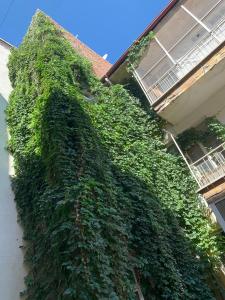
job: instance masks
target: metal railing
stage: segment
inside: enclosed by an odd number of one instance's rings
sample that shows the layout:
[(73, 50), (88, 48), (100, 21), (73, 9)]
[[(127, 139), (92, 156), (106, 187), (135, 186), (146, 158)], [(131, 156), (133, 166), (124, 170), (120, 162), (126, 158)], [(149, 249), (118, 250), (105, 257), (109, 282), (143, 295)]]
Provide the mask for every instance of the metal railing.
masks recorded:
[(207, 154), (195, 162), (190, 165), (190, 167), (193, 172), (198, 183), (200, 187), (201, 188), (205, 187), (209, 185), (225, 175), (225, 143), (224, 143), (212, 150)]
[(212, 31), (211, 33), (207, 33), (202, 39), (199, 43), (198, 43), (179, 60), (178, 60), (176, 64), (169, 69), (159, 80), (146, 90), (148, 96), (152, 105), (174, 86), (186, 75), (203, 60), (225, 40), (225, 19), (223, 19)]

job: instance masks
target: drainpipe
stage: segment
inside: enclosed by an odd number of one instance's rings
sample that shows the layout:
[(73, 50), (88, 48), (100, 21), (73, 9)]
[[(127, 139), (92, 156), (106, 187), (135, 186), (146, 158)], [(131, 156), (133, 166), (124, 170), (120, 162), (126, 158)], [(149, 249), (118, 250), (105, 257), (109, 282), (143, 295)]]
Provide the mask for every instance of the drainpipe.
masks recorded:
[(110, 81), (108, 77), (105, 77), (105, 82), (110, 86), (112, 86), (113, 85), (111, 81)]

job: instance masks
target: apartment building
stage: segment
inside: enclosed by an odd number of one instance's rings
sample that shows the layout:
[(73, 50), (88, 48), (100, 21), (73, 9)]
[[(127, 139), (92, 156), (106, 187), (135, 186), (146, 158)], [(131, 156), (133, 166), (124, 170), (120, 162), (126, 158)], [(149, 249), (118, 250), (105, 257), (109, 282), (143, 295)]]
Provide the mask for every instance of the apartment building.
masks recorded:
[[(198, 186), (197, 191), (205, 200), (221, 228), (225, 231), (225, 142), (208, 129), (208, 121), (211, 116), (220, 123), (225, 125), (225, 0), (172, 0), (165, 9), (146, 29), (134, 44), (138, 42), (153, 30), (154, 37), (149, 43), (137, 65), (133, 70), (133, 74), (150, 105), (159, 116), (167, 122), (165, 129), (169, 146), (174, 145), (182, 156), (196, 181)], [(127, 59), (129, 52), (129, 48), (107, 73), (105, 77), (114, 83), (126, 81), (129, 75), (126, 70)], [(189, 135), (189, 143), (184, 146), (178, 142), (186, 135)]]
[[(196, 192), (203, 197), (219, 225), (225, 232), (225, 143), (215, 135), (208, 131), (207, 123), (208, 117), (213, 117), (225, 125), (225, 0), (173, 0), (155, 20), (148, 26), (135, 43), (139, 41), (153, 31), (155, 36), (150, 42), (139, 62), (134, 68), (133, 75), (143, 92), (149, 104), (160, 117), (165, 120), (167, 124), (165, 128), (168, 147), (175, 149), (182, 156), (197, 184), (198, 188)], [(17, 221), (17, 215), (10, 184), (9, 176), (12, 172), (10, 165), (10, 159), (5, 149), (7, 141), (7, 134), (4, 114), (11, 88), (8, 76), (7, 62), (11, 47), (7, 42), (0, 39), (0, 165), (0, 243), (1, 247), (0, 264), (2, 271), (0, 277), (0, 299), (8, 300), (19, 299), (18, 294), (23, 288), (23, 278), (26, 273), (23, 265), (22, 242), (22, 231)], [(129, 49), (125, 52), (117, 62), (112, 66), (100, 56), (64, 29), (63, 33), (77, 51), (92, 62), (94, 71), (97, 77), (109, 80), (114, 83), (122, 83), (131, 77), (126, 68)], [(190, 141), (190, 145), (184, 145), (180, 142), (182, 137), (189, 131), (199, 133)], [(139, 287), (138, 289), (139, 298), (143, 299)], [(12, 291), (11, 286), (16, 287)], [(53, 21), (59, 28), (61, 27)]]

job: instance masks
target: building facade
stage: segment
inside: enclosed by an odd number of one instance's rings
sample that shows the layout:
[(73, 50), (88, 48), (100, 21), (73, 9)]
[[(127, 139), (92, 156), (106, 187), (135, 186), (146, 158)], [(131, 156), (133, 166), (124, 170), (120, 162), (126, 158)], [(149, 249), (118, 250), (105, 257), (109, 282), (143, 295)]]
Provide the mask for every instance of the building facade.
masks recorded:
[[(202, 197), (212, 213), (212, 218), (217, 221), (223, 231), (225, 231), (225, 144), (222, 136), (222, 132), (225, 122), (225, 0), (176, 0), (170, 2), (163, 12), (154, 20), (137, 40), (136, 43), (153, 31), (154, 35), (137, 65), (133, 69), (133, 74), (152, 108), (167, 124), (165, 128), (169, 148), (175, 146), (178, 151), (185, 161), (198, 186), (197, 192)], [(124, 82), (129, 75), (126, 71), (127, 58), (129, 53), (129, 48), (105, 76), (113, 82)]]
[[(137, 40), (138, 41), (153, 31), (155, 36), (149, 43), (137, 65), (134, 66), (133, 74), (151, 106), (158, 115), (166, 121), (165, 129), (168, 146), (173, 151), (178, 151), (182, 156), (198, 186), (196, 192), (201, 196), (212, 213), (212, 217), (225, 233), (225, 132), (224, 141), (218, 132), (212, 130), (213, 126), (225, 124), (225, 0), (173, 0), (160, 15), (154, 20)], [(17, 214), (10, 183), (10, 175), (13, 175), (13, 169), (11, 165), (11, 159), (5, 149), (7, 142), (7, 131), (4, 113), (11, 90), (8, 74), (7, 63), (11, 45), (0, 39), (0, 166), (0, 243), (1, 247), (0, 260), (1, 271), (0, 278), (0, 299), (9, 300), (19, 299), (19, 292), (24, 289), (23, 281), (26, 271), (23, 264), (22, 241), (22, 230), (17, 221)], [(92, 63), (95, 74), (114, 83), (124, 83), (130, 76), (126, 70), (128, 51), (124, 53), (117, 63), (112, 66), (101, 57), (69, 33), (63, 30), (65, 36), (79, 53), (89, 59)], [(143, 299), (140, 288), (137, 283), (137, 291), (139, 299)], [(218, 131), (222, 132), (222, 126)]]

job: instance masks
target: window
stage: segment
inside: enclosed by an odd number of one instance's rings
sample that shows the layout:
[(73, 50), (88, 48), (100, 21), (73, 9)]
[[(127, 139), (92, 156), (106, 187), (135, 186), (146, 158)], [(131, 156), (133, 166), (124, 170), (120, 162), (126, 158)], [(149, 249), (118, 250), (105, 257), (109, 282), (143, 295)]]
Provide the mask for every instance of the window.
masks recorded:
[[(202, 21), (211, 29), (213, 29), (220, 24), (221, 21), (224, 20), (225, 12), (225, 1), (223, 0), (217, 5), (215, 7)], [(215, 5), (218, 1), (215, 1)], [(224, 26), (224, 24), (222, 25)], [(224, 27), (222, 28), (224, 29)]]
[(214, 135), (207, 132), (207, 136), (204, 139), (203, 144), (206, 149), (207, 152), (214, 149), (220, 145), (221, 145), (222, 141), (220, 140)]
[(200, 145), (196, 143), (196, 144), (193, 145), (186, 151), (187, 157), (188, 158), (190, 162), (194, 162), (198, 160), (204, 156), (205, 154), (203, 150), (202, 151), (202, 147), (200, 147)]
[(220, 225), (224, 232), (225, 232), (225, 198), (223, 198), (209, 205), (212, 210), (214, 213), (216, 217), (218, 224)]
[(225, 222), (225, 199), (224, 199), (220, 201), (215, 204), (215, 205), (223, 219)]
[(194, 14), (199, 18), (201, 19), (203, 17), (210, 11), (218, 0), (206, 0), (202, 1), (196, 0), (185, 0), (182, 4), (186, 7)]

